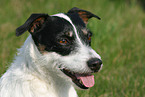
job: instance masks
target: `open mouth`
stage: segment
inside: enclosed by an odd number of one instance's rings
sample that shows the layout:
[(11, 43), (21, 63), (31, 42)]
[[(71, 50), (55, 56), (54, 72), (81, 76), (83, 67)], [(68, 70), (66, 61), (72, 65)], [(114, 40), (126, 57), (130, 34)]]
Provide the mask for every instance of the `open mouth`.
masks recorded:
[(74, 83), (79, 87), (83, 89), (87, 89), (95, 85), (93, 84), (95, 83), (94, 80), (94, 75), (90, 74), (92, 73), (85, 74), (81, 74), (72, 72), (66, 69), (61, 69), (62, 72), (71, 78)]

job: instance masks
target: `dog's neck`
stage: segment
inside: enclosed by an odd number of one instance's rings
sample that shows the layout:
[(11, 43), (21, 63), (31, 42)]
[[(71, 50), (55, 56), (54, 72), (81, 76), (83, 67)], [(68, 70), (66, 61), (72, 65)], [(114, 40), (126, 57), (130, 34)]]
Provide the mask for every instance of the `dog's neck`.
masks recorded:
[[(32, 38), (31, 35), (30, 35), (25, 42), (23, 46), (19, 50), (18, 56), (16, 58), (14, 63), (9, 69), (5, 76), (10, 77), (8, 76), (13, 76), (13, 79), (11, 83), (8, 83), (9, 84), (14, 83), (12, 84), (16, 84), (20, 85), (20, 88), (14, 88), (12, 92), (14, 93), (17, 91), (23, 91), (25, 96), (25, 89), (26, 90), (32, 91), (30, 95), (28, 92), (27, 95), (29, 94), (30, 96), (28, 97), (33, 97), (35, 96), (33, 95), (38, 95), (34, 97), (77, 97), (77, 96), (76, 92), (74, 88), (70, 83), (70, 81), (64, 79), (58, 75), (53, 71), (50, 69), (42, 67), (42, 64), (46, 65), (45, 61), (41, 60), (43, 59), (43, 57), (39, 51), (34, 43)], [(20, 69), (19, 70), (19, 72), (16, 72), (12, 71), (11, 73), (11, 70), (15, 70), (10, 68)], [(17, 81), (18, 79), (19, 83), (15, 81)], [(15, 90), (15, 89), (19, 89), (20, 90)], [(21, 95), (22, 94), (18, 94), (16, 95)], [(47, 65), (51, 65), (53, 64), (49, 64)], [(22, 92), (18, 92), (16, 93), (20, 93)], [(40, 65), (41, 63), (41, 67)], [(17, 69), (16, 71), (18, 71)], [(10, 82), (9, 80), (8, 82)], [(35, 94), (31, 94), (33, 93)], [(20, 97), (22, 96), (18, 96)], [(23, 78), (24, 77), (26, 78)], [(3, 79), (4, 81), (4, 78)], [(24, 79), (26, 80), (23, 80)], [(25, 84), (27, 85), (24, 85)]]

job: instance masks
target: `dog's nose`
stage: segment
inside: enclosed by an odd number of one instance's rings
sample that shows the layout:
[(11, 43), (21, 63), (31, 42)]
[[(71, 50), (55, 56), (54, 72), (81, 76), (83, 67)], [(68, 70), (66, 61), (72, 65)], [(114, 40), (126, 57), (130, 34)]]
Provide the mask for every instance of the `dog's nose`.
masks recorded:
[(96, 58), (93, 58), (88, 61), (87, 62), (89, 68), (94, 72), (98, 72), (102, 64), (102, 61), (100, 59)]

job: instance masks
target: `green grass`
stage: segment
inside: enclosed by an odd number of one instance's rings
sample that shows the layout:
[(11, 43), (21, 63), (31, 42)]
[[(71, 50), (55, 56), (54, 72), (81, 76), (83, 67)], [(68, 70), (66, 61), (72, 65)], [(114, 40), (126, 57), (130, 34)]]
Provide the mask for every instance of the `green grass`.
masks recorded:
[(15, 29), (19, 26), (24, 23), (26, 19), (30, 16), (31, 13), (43, 13), (54, 14), (60, 12), (66, 12), (73, 7), (77, 7), (88, 10), (98, 15), (103, 19), (100, 21), (95, 19), (91, 19), (87, 27), (90, 28), (94, 34), (92, 42), (92, 46), (102, 57), (103, 63), (104, 65), (102, 71), (96, 74), (95, 75), (95, 79), (96, 83), (95, 86), (86, 91), (82, 90), (78, 90), (79, 97), (145, 97), (145, 92), (144, 94), (145, 86), (145, 28), (145, 12), (135, 0), (76, 0), (20, 0), (1, 0), (0, 7), (0, 46), (1, 44), (0, 51), (0, 73), (1, 75), (5, 72), (9, 65), (12, 61), (16, 53), (17, 49), (23, 44), (25, 40), (28, 35), (28, 32), (24, 34), (20, 37), (15, 37)]

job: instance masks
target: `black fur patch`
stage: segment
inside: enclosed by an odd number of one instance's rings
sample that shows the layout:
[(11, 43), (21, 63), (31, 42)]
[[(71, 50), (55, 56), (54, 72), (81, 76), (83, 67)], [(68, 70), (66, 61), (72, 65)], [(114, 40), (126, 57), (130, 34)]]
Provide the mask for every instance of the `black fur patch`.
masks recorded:
[[(70, 37), (68, 34), (68, 32), (72, 31), (73, 33), (73, 29), (70, 23), (67, 21), (61, 18), (57, 17), (48, 17), (48, 19), (47, 19), (42, 27), (42, 29), (38, 31), (38, 32), (33, 35), (32, 36), (35, 43), (38, 47), (38, 49), (40, 44), (45, 46), (45, 49), (42, 49), (49, 52), (54, 52), (58, 53), (62, 55), (68, 55), (73, 49), (74, 51), (75, 45), (75, 36)], [(64, 40), (68, 41), (67, 42), (66, 44), (62, 43), (59, 42)]]
[[(16, 29), (16, 35), (19, 36), (28, 30), (32, 36), (33, 39), (40, 52), (55, 52), (60, 54), (61, 55), (66, 56), (64, 55), (69, 55), (78, 45), (76, 42), (76, 38), (74, 30), (71, 24), (66, 20), (62, 18), (55, 16), (50, 16), (47, 14), (32, 14), (27, 20), (24, 24)], [(71, 19), (77, 30), (77, 32), (83, 44), (90, 46), (91, 42), (91, 38), (92, 34), (89, 30), (86, 29), (86, 25), (89, 19), (93, 17), (100, 19), (99, 17), (87, 11), (80, 9), (76, 8), (72, 8), (72, 9), (68, 11), (69, 12), (65, 14)]]

